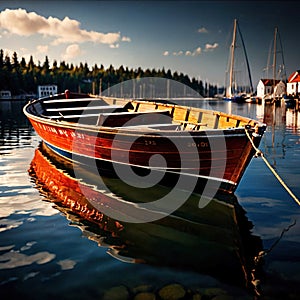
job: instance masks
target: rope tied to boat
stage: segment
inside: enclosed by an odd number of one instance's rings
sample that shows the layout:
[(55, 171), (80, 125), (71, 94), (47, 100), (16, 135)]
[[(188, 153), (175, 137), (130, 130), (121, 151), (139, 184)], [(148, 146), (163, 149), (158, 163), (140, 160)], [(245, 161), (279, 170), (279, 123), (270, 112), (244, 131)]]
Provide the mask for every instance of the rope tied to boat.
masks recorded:
[(300, 206), (300, 201), (296, 196), (290, 189), (276, 171), (271, 165), (266, 158), (261, 150), (256, 147), (249, 133), (248, 128), (245, 127), (245, 131), (248, 138), (252, 145), (252, 146), (256, 152), (254, 156), (255, 157), (260, 157), (262, 158), (264, 162), (273, 174), (275, 177), (288, 193), (299, 206)]

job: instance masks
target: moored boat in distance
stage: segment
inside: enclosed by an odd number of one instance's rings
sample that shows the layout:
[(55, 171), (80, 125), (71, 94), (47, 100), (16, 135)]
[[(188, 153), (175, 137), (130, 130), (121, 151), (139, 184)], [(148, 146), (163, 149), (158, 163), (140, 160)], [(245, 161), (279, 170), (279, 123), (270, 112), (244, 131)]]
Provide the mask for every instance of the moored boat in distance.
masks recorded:
[[(244, 103), (248, 99), (250, 99), (253, 95), (253, 88), (251, 75), (249, 63), (246, 50), (244, 41), (239, 27), (238, 21), (236, 18), (234, 21), (233, 33), (232, 38), (232, 42), (230, 46), (230, 52), (229, 56), (228, 69), (226, 73), (225, 86), (225, 93), (223, 99), (229, 101), (240, 103)], [(236, 70), (237, 60), (236, 54), (237, 42), (237, 37), (239, 36), (241, 41), (243, 52), (245, 59), (247, 71), (247, 76), (249, 80), (248, 85), (249, 83), (248, 89), (245, 85), (245, 83), (239, 82), (238, 78), (242, 76), (236, 74), (241, 71)]]
[[(281, 39), (278, 28), (279, 27), (275, 27), (274, 32), (273, 42), (270, 49), (268, 59), (267, 66), (265, 69), (266, 73), (266, 77), (260, 80), (257, 87), (258, 95), (264, 102), (266, 104), (280, 103), (285, 94), (287, 89), (286, 84), (287, 80), (285, 64), (284, 60), (283, 49)], [(269, 69), (273, 70), (272, 71), (272, 75), (269, 74)], [(271, 58), (272, 55), (274, 60), (270, 64)], [(282, 54), (279, 56), (280, 60), (278, 60), (278, 53)]]
[(255, 120), (244, 117), (216, 111), (178, 105), (172, 103), (103, 97), (96, 97), (84, 94), (71, 93), (67, 91), (64, 93), (32, 101), (24, 107), (24, 112), (37, 133), (50, 149), (63, 157), (98, 169), (102, 172), (113, 176), (121, 174), (126, 180), (132, 177), (136, 180), (139, 176), (164, 185), (173, 185), (186, 190), (203, 192), (209, 185), (210, 193), (220, 191), (232, 193), (236, 188), (246, 168), (255, 152), (252, 143), (257, 147), (266, 128), (265, 124)]

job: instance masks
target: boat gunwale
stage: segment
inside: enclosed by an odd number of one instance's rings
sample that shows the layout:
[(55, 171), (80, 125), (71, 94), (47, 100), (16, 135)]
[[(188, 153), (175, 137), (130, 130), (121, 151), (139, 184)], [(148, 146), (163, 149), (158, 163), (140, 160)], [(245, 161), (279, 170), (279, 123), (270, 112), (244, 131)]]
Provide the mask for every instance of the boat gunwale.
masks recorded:
[(190, 138), (191, 136), (194, 138), (199, 137), (207, 138), (211, 136), (214, 137), (229, 137), (246, 136), (245, 127), (233, 127), (221, 129), (217, 129), (207, 128), (199, 130), (162, 130), (152, 131), (147, 129), (143, 130), (126, 129), (125, 127), (115, 127), (98, 126), (90, 125), (79, 123), (75, 123), (57, 120), (53, 120), (40, 117), (31, 114), (27, 116), (33, 120), (39, 123), (56, 127), (64, 128), (68, 129), (72, 129), (79, 132), (87, 132), (100, 134), (102, 133), (115, 135), (116, 134), (120, 135), (141, 136), (153, 137), (158, 138), (162, 137), (163, 138), (172, 137), (183, 138), (185, 137)]

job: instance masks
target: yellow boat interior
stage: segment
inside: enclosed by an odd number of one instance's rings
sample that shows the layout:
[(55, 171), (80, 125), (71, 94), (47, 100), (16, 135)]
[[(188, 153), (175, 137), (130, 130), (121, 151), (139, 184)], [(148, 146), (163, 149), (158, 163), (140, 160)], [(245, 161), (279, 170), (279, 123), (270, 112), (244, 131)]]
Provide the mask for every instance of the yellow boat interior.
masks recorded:
[(216, 111), (178, 105), (171, 103), (157, 102), (153, 100), (127, 100), (118, 98), (104, 97), (79, 98), (71, 99), (61, 99), (54, 97), (52, 98), (46, 98), (35, 102), (31, 111), (34, 115), (56, 121), (76, 123), (81, 123), (98, 127), (126, 127), (126, 129), (136, 129), (141, 126), (145, 129), (152, 130), (176, 130), (193, 131), (217, 129), (221, 130), (239, 128), (256, 128), (265, 126), (262, 123), (248, 118)]

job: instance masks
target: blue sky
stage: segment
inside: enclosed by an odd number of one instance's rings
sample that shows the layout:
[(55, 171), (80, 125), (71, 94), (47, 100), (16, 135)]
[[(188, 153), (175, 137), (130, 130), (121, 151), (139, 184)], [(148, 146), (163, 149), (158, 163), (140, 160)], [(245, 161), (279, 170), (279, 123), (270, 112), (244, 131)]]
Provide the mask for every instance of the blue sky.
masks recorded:
[(238, 19), (248, 54), (254, 86), (264, 74), (263, 70), (267, 64), (269, 48), (273, 38), (274, 28), (278, 26), (282, 41), (287, 75), (300, 68), (300, 18), (298, 17), (300, 6), (296, 1), (152, 1), (6, 1), (0, 1), (0, 47), (9, 53), (16, 51), (19, 57), (23, 57), (27, 60), (30, 55), (43, 63), (47, 54), (51, 64), (55, 58), (59, 62), (63, 60), (70, 63), (87, 62), (90, 67), (95, 64), (107, 66), (111, 64), (115, 67), (122, 65), (130, 68), (171, 69), (172, 72), (177, 71), (213, 84), (224, 85), (234, 18)]

